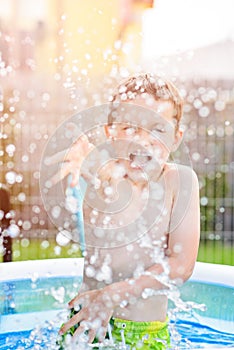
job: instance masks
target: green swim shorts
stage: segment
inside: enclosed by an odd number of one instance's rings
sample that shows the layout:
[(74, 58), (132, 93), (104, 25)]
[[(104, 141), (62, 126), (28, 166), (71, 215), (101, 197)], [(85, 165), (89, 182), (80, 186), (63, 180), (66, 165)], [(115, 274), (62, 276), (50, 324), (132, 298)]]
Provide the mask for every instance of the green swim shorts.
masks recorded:
[(168, 322), (161, 322), (157, 321), (151, 322), (138, 322), (119, 319), (116, 318), (111, 320), (112, 330), (112, 335), (114, 342), (120, 343), (126, 345), (128, 349), (135, 350), (163, 350), (169, 348), (170, 344), (170, 336), (168, 328)]
[[(126, 349), (131, 350), (165, 350), (170, 348), (170, 336), (168, 328), (168, 321), (162, 322), (158, 321), (148, 322), (137, 322), (115, 318), (110, 319), (111, 336), (113, 339), (114, 344), (126, 345)], [(57, 343), (59, 350), (64, 350), (65, 348), (66, 338), (67, 334), (73, 335), (75, 331), (79, 326), (79, 324), (74, 326), (63, 335), (58, 338)], [(70, 314), (70, 318), (71, 317), (78, 312), (72, 309)], [(110, 335), (108, 331), (106, 338), (110, 339)], [(98, 340), (96, 337), (93, 344), (98, 343)], [(93, 348), (96, 349), (100, 349), (98, 344)]]

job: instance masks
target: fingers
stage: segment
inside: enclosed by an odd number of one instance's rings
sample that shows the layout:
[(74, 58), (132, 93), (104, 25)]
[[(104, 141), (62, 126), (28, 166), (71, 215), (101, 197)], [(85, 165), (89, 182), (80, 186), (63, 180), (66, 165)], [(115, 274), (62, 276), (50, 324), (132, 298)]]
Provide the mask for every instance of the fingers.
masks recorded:
[(88, 343), (93, 343), (94, 339), (95, 339), (96, 333), (97, 330), (95, 329), (90, 329), (88, 333)]
[(75, 297), (69, 301), (68, 306), (70, 308), (74, 308), (75, 310), (79, 310), (80, 307), (84, 308), (90, 301), (90, 297), (94, 292), (95, 291), (90, 291), (88, 292), (80, 293)]
[(83, 303), (81, 299), (82, 294), (80, 294), (78, 295), (71, 300), (69, 301), (68, 306), (70, 309), (73, 308), (76, 310), (77, 310), (82, 307), (80, 305), (84, 304)]
[(71, 318), (60, 328), (59, 333), (61, 335), (65, 333), (72, 327), (79, 323), (82, 319), (82, 313), (80, 312), (76, 314)]
[(87, 341), (88, 343), (92, 343), (94, 341), (97, 331), (97, 329), (93, 328), (91, 324), (89, 322), (83, 321), (85, 322), (81, 322), (80, 326), (78, 327), (73, 336), (75, 340), (77, 338), (78, 338), (84, 334), (87, 336)]
[[(63, 150), (45, 159), (45, 164), (48, 166), (57, 165), (55, 164), (61, 163), (61, 168), (49, 181), (52, 187), (65, 178), (68, 174), (72, 174), (72, 178), (71, 185), (73, 187), (77, 185), (79, 181), (80, 172), (82, 163), (89, 152), (94, 149), (94, 144), (89, 143), (88, 139), (86, 135), (82, 135), (79, 140), (72, 145), (70, 149)], [(90, 180), (94, 177), (89, 173), (88, 169), (85, 169), (84, 176), (87, 180)]]
[(75, 167), (71, 169), (72, 179), (70, 185), (72, 187), (76, 187), (74, 186), (79, 185), (79, 179), (81, 175), (86, 181), (90, 181), (92, 184), (94, 181), (94, 175), (91, 174), (88, 169), (81, 169), (81, 165), (79, 169), (77, 166), (77, 170)]
[(45, 160), (45, 164), (49, 166), (64, 161), (65, 157), (67, 153), (67, 150), (62, 150), (64, 151), (61, 151), (49, 157), (46, 157)]
[(71, 147), (57, 153), (51, 156), (46, 157), (45, 160), (45, 164), (49, 166), (62, 162), (75, 159), (76, 159), (78, 155), (79, 157), (83, 154), (85, 155), (84, 156), (94, 148), (94, 145), (90, 143), (86, 135), (82, 135), (75, 143), (71, 145)]
[(67, 175), (71, 173), (72, 165), (71, 163), (65, 163), (61, 168), (55, 175), (50, 178), (49, 183), (50, 181), (50, 186), (54, 186), (55, 185), (60, 181), (64, 179)]
[(93, 291), (82, 292), (81, 294), (81, 292), (75, 297), (69, 301), (68, 306), (69, 308), (73, 308), (78, 309), (82, 304), (82, 307), (85, 307), (87, 303), (88, 304), (90, 303), (92, 295), (95, 295), (97, 291), (95, 290), (91, 290)]
[(75, 331), (73, 335), (74, 339), (78, 337), (78, 341), (84, 341), (83, 337), (85, 338), (85, 342), (93, 343), (96, 335), (100, 342), (104, 340), (106, 335), (107, 329), (112, 312), (102, 314), (100, 311), (102, 309), (103, 305), (98, 302), (98, 296), (101, 291), (95, 290), (90, 291), (84, 292), (78, 295), (70, 301), (68, 305), (70, 309), (74, 308), (75, 311), (79, 311), (75, 315), (62, 326), (59, 333), (62, 334), (66, 333), (70, 328), (78, 324), (79, 326)]
[[(95, 334), (98, 339), (100, 343), (104, 341), (107, 331), (107, 326), (105, 327), (104, 326), (100, 327), (98, 330), (97, 329)], [(95, 337), (94, 335), (94, 337), (90, 342), (90, 343), (93, 342), (93, 341)]]
[(72, 170), (72, 179), (70, 185), (72, 187), (74, 187), (79, 184), (80, 172), (77, 170), (75, 173), (74, 170)]
[(87, 339), (86, 341), (91, 344), (94, 341), (95, 337), (97, 338), (99, 342), (103, 342), (104, 341), (107, 330), (106, 328), (102, 327), (98, 329), (99, 328), (94, 327), (94, 326), (91, 322), (83, 321), (77, 329), (73, 335), (74, 339), (76, 339), (83, 335), (86, 335)]
[[(80, 340), (84, 341), (83, 337), (85, 337), (85, 343), (86, 341), (91, 344), (94, 340), (96, 336), (99, 342), (103, 342), (105, 338), (107, 331), (108, 323), (107, 321), (102, 324), (95, 319), (95, 320), (86, 317), (87, 310), (86, 309), (82, 309), (81, 311), (76, 314), (67, 322), (60, 328), (59, 333), (61, 335), (65, 334), (69, 329), (78, 324), (79, 324), (79, 326), (74, 333), (73, 336), (74, 341), (79, 341), (80, 336)], [(90, 321), (86, 320), (90, 319)]]
[(63, 164), (60, 169), (55, 175), (50, 178), (50, 185), (52, 186), (56, 185), (59, 181), (63, 180), (66, 176), (70, 174), (72, 175), (72, 179), (70, 184), (72, 188), (73, 187), (75, 186), (79, 183), (80, 171), (80, 166), (82, 166), (78, 162), (75, 164), (72, 162), (67, 162)]

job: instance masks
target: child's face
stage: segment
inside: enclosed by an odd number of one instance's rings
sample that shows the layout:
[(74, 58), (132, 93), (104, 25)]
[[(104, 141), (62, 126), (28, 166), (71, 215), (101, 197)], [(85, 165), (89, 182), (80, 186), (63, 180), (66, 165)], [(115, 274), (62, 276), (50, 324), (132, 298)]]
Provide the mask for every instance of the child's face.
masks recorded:
[[(130, 162), (131, 168), (146, 170), (147, 173), (163, 167), (167, 161), (171, 152), (175, 150), (182, 136), (181, 132), (177, 130), (175, 121), (173, 104), (167, 101), (156, 101), (149, 95), (145, 94), (142, 96), (137, 96), (134, 100), (126, 101), (131, 109), (130, 104), (134, 105), (132, 114), (129, 118), (123, 117), (124, 122), (116, 122), (108, 127), (108, 135), (118, 141), (118, 145), (120, 153), (126, 156)], [(137, 108), (138, 105), (142, 108)]]

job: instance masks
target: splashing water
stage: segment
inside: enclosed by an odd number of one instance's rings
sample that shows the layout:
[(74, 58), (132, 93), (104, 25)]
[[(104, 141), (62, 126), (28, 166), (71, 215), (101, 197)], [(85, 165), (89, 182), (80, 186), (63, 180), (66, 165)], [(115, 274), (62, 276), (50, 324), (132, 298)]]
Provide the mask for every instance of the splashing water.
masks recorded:
[[(10, 226), (1, 236), (2, 241), (5, 236), (13, 238), (18, 245), (13, 254), (14, 259), (21, 258), (23, 249), (28, 251), (33, 242), (32, 236), (43, 240), (40, 247), (46, 252), (50, 246), (49, 240), (51, 232), (55, 236), (57, 245), (54, 249), (55, 255), (61, 256), (62, 248), (68, 246), (78, 231), (73, 229), (70, 221), (74, 224), (79, 207), (72, 196), (67, 197), (64, 206), (53, 202), (51, 209), (52, 222), (62, 218), (64, 207), (70, 214), (58, 228), (48, 221), (47, 214), (43, 208), (38, 189), (40, 175), (38, 165), (45, 144), (57, 125), (73, 112), (85, 107), (101, 105), (113, 92), (113, 82), (129, 75), (129, 69), (124, 66), (117, 68), (116, 63), (118, 56), (129, 52), (129, 46), (119, 39), (114, 42), (114, 49), (107, 49), (101, 53), (105, 62), (112, 61), (113, 65), (110, 74), (104, 78), (96, 91), (91, 91), (89, 75), (95, 62), (95, 56), (87, 50), (84, 55), (88, 65), (83, 68), (79, 66), (79, 59), (72, 60), (72, 66), (65, 62), (71, 50), (65, 38), (66, 32), (65, 24), (70, 17), (62, 13), (60, 27), (57, 34), (63, 40), (62, 44), (64, 52), (53, 59), (57, 66), (52, 88), (50, 80), (42, 84), (31, 76), (25, 77), (26, 83), (22, 84), (21, 76), (17, 78), (17, 67), (21, 65), (33, 72), (36, 68), (34, 57), (29, 57), (23, 62), (17, 62), (17, 57), (6, 63), (1, 55), (0, 68), (0, 75), (6, 87), (0, 97), (0, 136), (3, 146), (0, 150), (0, 166), (5, 165), (0, 182), (6, 183), (11, 192), (14, 210), (0, 211), (0, 216), (10, 220)], [(205, 87), (202, 81), (198, 87), (195, 82), (187, 89), (181, 81), (181, 89), (186, 99), (185, 108), (185, 120), (187, 117), (188, 131), (186, 138), (192, 148), (192, 159), (199, 169), (199, 164), (208, 168), (208, 175), (201, 174), (200, 185), (204, 194), (201, 198), (201, 205), (205, 213), (202, 217), (203, 228), (210, 232), (214, 227), (208, 227), (210, 202), (205, 187), (206, 183), (222, 181), (223, 186), (215, 186), (226, 191), (225, 180), (226, 174), (233, 172), (233, 159), (225, 159), (226, 163), (214, 170), (210, 168), (217, 153), (215, 145), (225, 136), (230, 139), (233, 135), (234, 129), (229, 107), (233, 97), (233, 89), (225, 89)], [(181, 311), (192, 314), (195, 309), (202, 310), (204, 306), (191, 302), (183, 302), (180, 298), (180, 293), (175, 283), (168, 278), (169, 272), (168, 267), (160, 256), (160, 251), (157, 247), (151, 251), (152, 260), (162, 264), (164, 272), (153, 277), (168, 288), (157, 292), (150, 289), (143, 290), (142, 298), (146, 299), (154, 295), (165, 294), (176, 306), (168, 315), (171, 320), (176, 321)], [(17, 349), (56, 349), (57, 330), (53, 322), (36, 328), (25, 336), (17, 344)], [(85, 271), (86, 276), (110, 283), (113, 278), (110, 259), (103, 260), (101, 265), (96, 268), (95, 264), (99, 257), (94, 252)], [(100, 219), (98, 210), (93, 208), (90, 218), (90, 226), (95, 227), (94, 234), (102, 245), (106, 229), (116, 229), (109, 214)], [(94, 188), (104, 192), (106, 203), (112, 204), (117, 192), (115, 187), (96, 178)], [(114, 246), (127, 242), (126, 252), (133, 253), (133, 236), (126, 237), (123, 231), (124, 221), (122, 217), (117, 224), (121, 227), (115, 236)], [(219, 211), (216, 224), (217, 234), (211, 232), (208, 237), (212, 243), (221, 239), (223, 217), (226, 213), (225, 206), (215, 204)], [(157, 201), (163, 198), (164, 190), (156, 184), (151, 188), (152, 201)], [(64, 299), (64, 292), (62, 288), (49, 290), (55, 300), (62, 303)], [(146, 250), (151, 246), (160, 246), (164, 243), (145, 239), (139, 244)], [(114, 175), (117, 179), (126, 176), (126, 168), (119, 164)], [(139, 263), (132, 272), (136, 276), (146, 273), (144, 264)], [(178, 349), (181, 340), (180, 336), (172, 324), (171, 333)], [(204, 151), (204, 143), (196, 144), (197, 134), (211, 140)], [(8, 43), (14, 44), (16, 38), (4, 32), (0, 36)], [(22, 39), (22, 44), (28, 43), (32, 47), (38, 43), (27, 35)], [(147, 225), (148, 217), (138, 221), (138, 227), (142, 233)], [(96, 145), (102, 139), (102, 135), (95, 133), (91, 136), (96, 139)], [(77, 30), (79, 38), (86, 33), (81, 25)], [(123, 101), (127, 98), (126, 89), (122, 85), (121, 92)], [(7, 340), (9, 350), (14, 342), (14, 336)], [(66, 136), (68, 140), (73, 140), (74, 135), (68, 130)], [(73, 245), (69, 252), (78, 253), (77, 245)], [(127, 136), (135, 134), (132, 127), (126, 132)], [(225, 112), (230, 121), (219, 118)], [(186, 157), (186, 152), (180, 152), (178, 159)], [(37, 32), (35, 37), (43, 39), (42, 32)], [(103, 162), (112, 156), (104, 153)], [(91, 192), (89, 202), (93, 201), (95, 192)], [(9, 85), (9, 80), (18, 82), (15, 86)], [(137, 253), (132, 259), (136, 262), (140, 259)], [(80, 348), (87, 349), (88, 345), (80, 343)], [(91, 40), (87, 39), (84, 44), (89, 47)], [(103, 15), (102, 10), (94, 9), (99, 15)], [(112, 18), (112, 25), (116, 25), (117, 19)], [(59, 145), (59, 141), (55, 140), (55, 150)], [(108, 345), (103, 344), (102, 348), (112, 348)], [(143, 163), (142, 154), (137, 154)], [(147, 194), (142, 197), (142, 202), (147, 198)], [(218, 120), (214, 123), (214, 112)], [(71, 31), (67, 37), (73, 36)], [(136, 160), (135, 166), (141, 162)], [(84, 89), (80, 88), (83, 81)], [(148, 101), (149, 107), (152, 101)], [(101, 227), (97, 226), (101, 221)]]
[[(169, 327), (172, 341), (172, 349), (177, 350), (204, 348), (203, 345), (212, 344), (216, 345), (218, 344), (220, 348), (233, 344), (234, 339), (232, 333), (218, 331), (201, 324), (196, 320), (196, 312), (194, 315), (194, 311), (199, 310), (204, 311), (204, 305), (197, 304), (193, 302), (186, 302), (182, 301), (177, 290), (174, 288), (173, 292), (169, 293), (175, 304), (175, 308), (170, 308), (168, 315), (170, 319)], [(68, 314), (67, 310), (59, 312), (56, 317), (47, 321), (36, 327), (31, 331), (19, 331), (16, 333), (9, 333), (4, 335), (4, 337), (0, 336), (0, 344), (2, 349), (12, 349), (16, 350), (27, 349), (35, 349), (39, 350), (46, 349), (59, 349), (57, 344), (58, 336), (58, 325), (65, 321)], [(68, 335), (64, 349), (70, 350), (76, 346), (82, 349), (92, 349), (95, 345), (88, 345), (85, 338), (81, 338), (74, 343)], [(124, 338), (121, 344), (113, 344), (112, 340), (110, 335), (110, 339), (100, 344), (100, 348), (109, 349), (128, 349), (128, 347), (124, 345)], [(60, 302), (64, 305), (63, 293), (60, 293), (61, 298)], [(53, 290), (50, 291), (57, 301), (58, 299), (57, 294), (55, 295)], [(29, 313), (26, 318), (35, 317), (35, 313), (31, 317)], [(217, 292), (216, 290), (213, 296), (217, 298)], [(112, 333), (108, 329), (109, 334)]]

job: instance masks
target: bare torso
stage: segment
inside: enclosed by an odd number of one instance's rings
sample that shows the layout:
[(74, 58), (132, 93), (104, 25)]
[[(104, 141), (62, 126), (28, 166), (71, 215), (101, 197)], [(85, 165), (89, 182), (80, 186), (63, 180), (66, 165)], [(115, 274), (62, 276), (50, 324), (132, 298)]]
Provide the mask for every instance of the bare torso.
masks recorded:
[[(94, 213), (88, 200), (84, 206), (86, 241), (87, 245), (87, 254), (85, 260), (84, 285), (89, 289), (99, 289), (109, 284), (122, 280), (138, 276), (153, 265), (163, 263), (167, 246), (167, 242), (170, 223), (170, 217), (173, 204), (174, 186), (170, 186), (170, 176), (167, 178), (167, 172), (171, 167), (167, 165), (167, 169), (157, 182), (153, 183), (153, 187), (146, 190), (144, 186), (131, 183), (131, 203), (121, 211), (116, 209), (112, 216), (108, 214), (108, 218), (105, 222), (106, 214), (101, 214), (94, 222), (93, 217)], [(125, 304), (123, 300), (121, 306), (115, 309), (113, 317), (137, 321), (165, 321), (167, 313), (167, 296), (158, 294), (145, 298), (135, 299)], [(129, 194), (125, 190), (126, 198), (129, 198)]]

